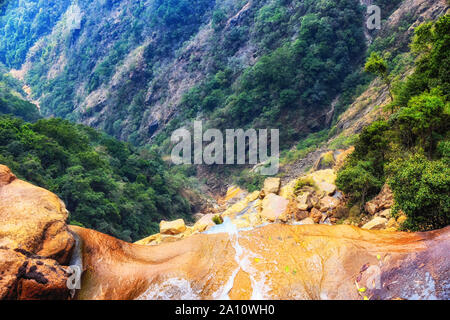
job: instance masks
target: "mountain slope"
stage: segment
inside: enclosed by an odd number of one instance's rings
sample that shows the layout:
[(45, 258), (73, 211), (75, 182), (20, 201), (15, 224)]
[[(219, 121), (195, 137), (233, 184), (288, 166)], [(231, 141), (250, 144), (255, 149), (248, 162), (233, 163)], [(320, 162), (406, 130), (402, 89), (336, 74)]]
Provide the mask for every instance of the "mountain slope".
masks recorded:
[[(32, 87), (34, 98), (39, 101), (44, 115), (61, 116), (103, 129), (119, 138), (138, 144), (146, 143), (169, 124), (169, 129), (199, 115), (219, 127), (231, 122), (236, 126), (274, 127), (289, 124), (293, 130), (282, 133), (288, 145), (307, 133), (325, 127), (330, 104), (343, 89), (342, 83), (346, 76), (356, 70), (364, 55), (363, 9), (356, 0), (326, 1), (233, 1), (219, 2), (204, 0), (193, 3), (182, 0), (133, 2), (123, 1), (94, 1), (60, 2), (57, 7), (51, 3), (38, 3), (43, 12), (49, 12), (48, 16), (35, 11), (37, 1), (11, 1), (3, 18), (7, 23), (2, 31), (5, 40), (1, 44), (9, 55), (0, 59), (15, 69), (22, 63), (22, 74), (26, 83)], [(23, 20), (27, 27), (45, 24), (45, 28), (32, 29), (24, 35), (17, 32), (19, 26), (9, 27), (21, 11), (26, 11), (31, 21)], [(23, 59), (23, 50), (28, 50), (27, 58)], [(166, 134), (157, 140), (165, 141)]]
[(70, 213), (69, 219), (70, 223), (95, 229), (128, 241), (140, 239), (159, 230), (159, 222), (163, 219), (185, 218), (188, 222), (196, 209), (186, 198), (184, 190), (189, 186), (184, 177), (173, 172), (169, 173), (168, 168), (158, 155), (153, 152), (138, 152), (130, 146), (83, 125), (76, 125), (61, 119), (42, 119), (32, 124), (16, 118), (0, 116), (0, 163), (7, 165), (21, 178), (53, 191), (65, 202)]

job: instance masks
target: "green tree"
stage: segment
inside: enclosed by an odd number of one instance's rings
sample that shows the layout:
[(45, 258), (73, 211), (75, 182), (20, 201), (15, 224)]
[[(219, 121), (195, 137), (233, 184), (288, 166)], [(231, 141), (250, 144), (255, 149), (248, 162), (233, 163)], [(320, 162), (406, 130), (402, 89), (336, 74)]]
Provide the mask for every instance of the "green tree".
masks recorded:
[(411, 133), (419, 138), (419, 146), (424, 150), (428, 149), (428, 154), (430, 159), (436, 144), (434, 137), (434, 133), (444, 127), (448, 124), (448, 115), (449, 105), (444, 102), (442, 97), (441, 97), (434, 92), (432, 93), (424, 93), (411, 99), (407, 107), (401, 109), (397, 114), (396, 119), (402, 131)]
[(395, 210), (401, 210), (407, 215), (408, 219), (404, 225), (406, 229), (417, 231), (425, 231), (444, 227), (450, 224), (450, 167), (443, 161), (430, 161), (421, 155), (416, 155), (407, 160), (399, 160), (393, 163), (388, 167), (392, 175), (389, 180), (389, 184), (393, 192), (395, 201)]
[(375, 52), (372, 52), (365, 65), (365, 71), (372, 73), (381, 78), (383, 82), (387, 85), (390, 97), (392, 102), (394, 101), (394, 97), (392, 91), (392, 78), (390, 77), (388, 67), (386, 61)]
[(344, 169), (340, 171), (336, 182), (337, 187), (351, 197), (351, 201), (354, 203), (359, 203), (361, 208), (363, 207), (368, 198), (377, 194), (384, 182), (371, 173), (371, 162), (359, 161), (354, 165), (345, 167)]

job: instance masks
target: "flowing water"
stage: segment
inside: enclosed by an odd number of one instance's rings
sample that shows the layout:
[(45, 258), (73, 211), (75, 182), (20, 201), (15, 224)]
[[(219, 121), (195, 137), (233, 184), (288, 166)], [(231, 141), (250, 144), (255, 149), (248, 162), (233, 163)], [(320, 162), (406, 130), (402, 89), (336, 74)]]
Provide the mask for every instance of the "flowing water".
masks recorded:
[(261, 257), (249, 250), (242, 247), (239, 242), (239, 231), (248, 231), (255, 228), (251, 228), (238, 230), (237, 226), (232, 222), (230, 218), (226, 218), (223, 224), (214, 227), (205, 234), (211, 234), (226, 233), (230, 236), (230, 241), (235, 251), (235, 260), (238, 266), (232, 274), (225, 286), (214, 295), (214, 298), (220, 300), (226, 300), (230, 299), (229, 294), (233, 287), (236, 277), (241, 270), (249, 276), (252, 288), (252, 293), (251, 300), (260, 300), (267, 299), (267, 294), (269, 289), (266, 284), (265, 274), (260, 274), (252, 265), (251, 261), (255, 259), (261, 259)]

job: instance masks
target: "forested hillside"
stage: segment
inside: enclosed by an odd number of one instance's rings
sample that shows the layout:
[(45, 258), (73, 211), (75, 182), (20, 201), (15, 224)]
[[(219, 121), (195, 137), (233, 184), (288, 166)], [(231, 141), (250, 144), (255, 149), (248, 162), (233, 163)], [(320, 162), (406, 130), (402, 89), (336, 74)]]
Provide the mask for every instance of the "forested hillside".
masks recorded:
[(11, 114), (9, 115), (14, 115), (28, 121), (34, 121), (40, 118), (40, 115), (36, 105), (24, 100), (23, 98), (26, 94), (23, 90), (21, 85), (19, 81), (15, 79), (8, 73), (8, 69), (0, 63), (0, 115)]
[[(206, 183), (217, 179), (222, 188), (232, 181), (252, 191), (260, 189), (264, 178), (251, 172), (248, 167), (209, 167), (210, 172), (197, 173), (205, 168), (169, 168), (162, 160), (171, 150), (170, 135), (174, 129), (191, 126), (193, 119), (205, 120), (205, 128), (279, 128), (281, 133), (282, 165), (294, 165), (322, 147), (334, 150), (356, 144), (356, 151), (339, 175), (339, 187), (349, 195), (351, 204), (362, 204), (378, 193), (385, 182), (390, 183), (401, 210), (410, 216), (408, 228), (420, 231), (448, 224), (447, 172), (448, 168), (448, 18), (417, 28), (426, 19), (435, 20), (447, 10), (441, 0), (370, 1), (350, 0), (248, 0), (194, 0), (67, 0), (55, 1), (33, 0), (8, 0), (0, 3), (0, 163), (7, 165), (22, 178), (53, 191), (65, 201), (71, 213), (71, 223), (93, 228), (127, 240), (135, 240), (156, 232), (159, 220), (182, 217), (189, 220), (194, 210), (182, 194), (189, 185), (187, 175), (196, 175)], [(365, 29), (367, 4), (378, 4), (382, 9), (382, 30)], [(372, 112), (364, 106), (380, 109), (372, 100), (384, 103), (383, 95), (393, 98), (375, 123), (363, 130), (370, 120), (357, 122)], [(305, 162), (293, 175), (303, 173), (313, 165)], [(408, 45), (418, 28), (412, 51)], [(407, 197), (418, 194), (424, 195), (419, 200)], [(419, 215), (423, 211), (430, 212), (430, 218)], [(343, 135), (349, 127), (353, 130), (352, 135)], [(351, 116), (340, 114), (349, 109)], [(434, 178), (434, 184), (424, 183)]]
[[(38, 99), (44, 116), (59, 116), (103, 129), (108, 133), (137, 145), (149, 143), (151, 138), (163, 132), (157, 140), (162, 145), (171, 130), (198, 116), (210, 121), (216, 127), (231, 125), (241, 127), (274, 127), (287, 126), (291, 129), (282, 132), (284, 147), (289, 147), (310, 132), (322, 129), (329, 125), (333, 115), (331, 104), (341, 93), (351, 89), (358, 81), (359, 68), (364, 58), (366, 44), (364, 36), (364, 9), (357, 0), (321, 1), (216, 1), (210, 0), (136, 1), (16, 1), (10, 0), (0, 21), (0, 60), (10, 68), (22, 68), (25, 82), (31, 86), (34, 98)], [(386, 10), (396, 8), (393, 2)]]
[[(423, 24), (415, 30), (415, 36), (411, 46), (415, 59), (415, 71), (404, 80), (397, 83), (393, 92), (393, 101), (384, 107), (389, 116), (381, 118), (365, 128), (356, 142), (355, 151), (339, 173), (337, 183), (339, 188), (350, 195), (352, 201), (363, 204), (378, 193), (387, 181), (393, 192), (396, 205), (395, 212), (403, 211), (409, 217), (405, 225), (405, 229), (417, 231), (431, 230), (447, 226), (450, 222), (450, 169), (449, 165), (450, 149), (450, 102), (449, 98), (450, 86), (450, 16), (446, 15), (435, 23), (431, 22)], [(374, 53), (367, 62), (366, 70), (380, 74), (387, 74), (391, 72), (383, 58)]]
[(9, 166), (19, 177), (56, 193), (65, 203), (70, 213), (69, 219), (71, 224), (92, 228), (128, 241), (137, 240), (159, 230), (159, 222), (164, 219), (184, 218), (190, 222), (192, 212), (190, 203), (179, 194), (188, 186), (184, 176), (171, 173), (158, 155), (151, 151), (142, 151), (138, 154), (132, 147), (85, 126), (72, 124), (62, 119), (43, 119), (31, 124), (10, 116), (0, 116), (0, 163)]

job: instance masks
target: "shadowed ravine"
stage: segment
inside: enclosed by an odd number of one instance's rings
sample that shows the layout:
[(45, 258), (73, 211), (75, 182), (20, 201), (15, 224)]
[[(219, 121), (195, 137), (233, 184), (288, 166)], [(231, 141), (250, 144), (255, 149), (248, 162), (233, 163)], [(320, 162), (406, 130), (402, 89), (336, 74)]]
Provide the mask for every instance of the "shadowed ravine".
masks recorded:
[[(78, 299), (305, 299), (361, 299), (365, 296), (370, 299), (448, 299), (450, 295), (450, 228), (427, 233), (396, 233), (380, 231), (367, 231), (348, 226), (327, 226), (319, 225), (297, 226), (273, 224), (246, 231), (195, 235), (182, 241), (154, 246), (143, 246), (126, 243), (97, 232), (77, 227), (69, 227), (81, 238), (84, 272), (82, 278), (82, 289), (76, 294)], [(372, 288), (378, 280), (374, 271), (381, 270), (380, 287)]]

